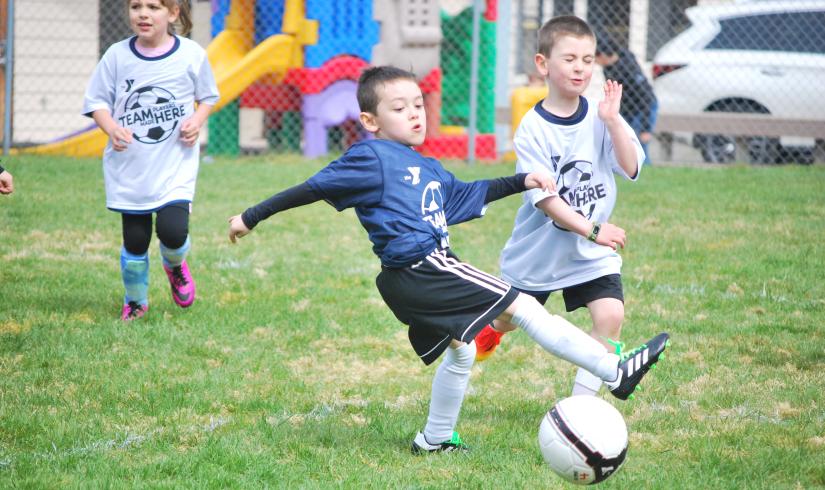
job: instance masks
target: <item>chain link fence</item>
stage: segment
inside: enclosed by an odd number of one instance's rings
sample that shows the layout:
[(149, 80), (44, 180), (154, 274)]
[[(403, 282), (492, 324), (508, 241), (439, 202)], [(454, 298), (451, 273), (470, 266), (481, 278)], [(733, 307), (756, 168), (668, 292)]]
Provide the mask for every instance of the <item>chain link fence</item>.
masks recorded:
[[(437, 158), (488, 161), (512, 158), (511, 135), (521, 116), (542, 96), (542, 81), (536, 78), (533, 62), (536, 33), (542, 22), (556, 15), (573, 14), (588, 20), (600, 38), (599, 50), (608, 55), (596, 69), (587, 94), (598, 98), (605, 75), (624, 83), (623, 115), (648, 141), (651, 162), (700, 162), (808, 163), (822, 159), (825, 122), (825, 0), (747, 1), (637, 0), (192, 0), (193, 38), (206, 48), (222, 93), (221, 107), (212, 115), (202, 140), (206, 154), (231, 156), (254, 153), (289, 153), (314, 158), (336, 153), (366, 136), (359, 124), (354, 83), (365, 66), (389, 63), (412, 71), (419, 77), (428, 115), (428, 136), (420, 151)], [(83, 156), (99, 155), (105, 139), (88, 118), (79, 115), (86, 84), (99, 58), (110, 44), (130, 36), (126, 0), (0, 0), (2, 15), (0, 38), (14, 43), (3, 45), (3, 78), (11, 76), (11, 108), (0, 104), (0, 111), (11, 121), (9, 133), (0, 135), (13, 148)]]

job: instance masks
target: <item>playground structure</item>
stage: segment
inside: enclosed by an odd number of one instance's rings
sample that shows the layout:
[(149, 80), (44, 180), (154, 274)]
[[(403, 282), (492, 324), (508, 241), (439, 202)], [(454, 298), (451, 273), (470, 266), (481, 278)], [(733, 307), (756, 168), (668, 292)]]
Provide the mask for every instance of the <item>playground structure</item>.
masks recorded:
[[(308, 158), (327, 154), (332, 143), (338, 150), (368, 135), (360, 129), (355, 91), (357, 78), (367, 65), (390, 64), (412, 69), (420, 79), (428, 114), (428, 136), (420, 152), (439, 158), (468, 158), (469, 95), (472, 12), (471, 7), (451, 17), (439, 9), (438, 0), (212, 0), (212, 40), (206, 49), (222, 97), (209, 120), (209, 154), (238, 155), (241, 151), (241, 109), (259, 109), (263, 111), (265, 137), (270, 151), (302, 152)], [(494, 131), (493, 89), (495, 64), (495, 0), (488, 0), (481, 28), (480, 74), (476, 118), (476, 158), (497, 159)], [(20, 150), (31, 153), (100, 156), (108, 139), (99, 129), (93, 128), (47, 144)]]

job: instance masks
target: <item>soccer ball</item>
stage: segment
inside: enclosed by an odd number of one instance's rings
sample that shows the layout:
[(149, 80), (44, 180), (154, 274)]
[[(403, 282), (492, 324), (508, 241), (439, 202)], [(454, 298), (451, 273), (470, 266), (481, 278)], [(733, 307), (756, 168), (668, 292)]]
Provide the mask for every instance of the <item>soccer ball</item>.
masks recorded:
[(174, 100), (174, 96), (167, 90), (160, 87), (151, 86), (147, 86), (138, 89), (129, 97), (126, 104), (128, 109), (132, 110), (150, 107), (156, 105), (162, 105)]
[[(596, 206), (597, 200), (592, 198), (593, 194), (593, 190), (591, 187), (591, 181), (593, 173), (593, 166), (591, 162), (584, 160), (575, 160), (563, 165), (559, 171), (559, 176), (557, 182), (558, 195), (576, 211), (587, 219), (591, 219)], [(566, 229), (560, 226), (554, 221), (554, 226), (565, 231)]]
[(127, 112), (136, 113), (141, 120), (133, 131), (134, 138), (142, 143), (153, 144), (159, 143), (169, 138), (173, 133), (178, 123), (178, 119), (155, 119), (159, 116), (151, 108), (156, 108), (162, 110), (164, 105), (174, 102), (175, 98), (169, 91), (160, 87), (147, 86), (134, 91), (126, 100), (125, 107)]
[(558, 402), (544, 417), (539, 428), (538, 439), (541, 452), (545, 461), (553, 471), (566, 480), (576, 484), (593, 484), (603, 481), (616, 472), (624, 462), (627, 450), (628, 440), (627, 428), (623, 416), (611, 405), (597, 396), (578, 395), (566, 398)]
[(558, 191), (560, 196), (564, 196), (569, 192), (579, 187), (589, 187), (593, 171), (591, 162), (583, 160), (575, 160), (562, 166), (559, 172)]

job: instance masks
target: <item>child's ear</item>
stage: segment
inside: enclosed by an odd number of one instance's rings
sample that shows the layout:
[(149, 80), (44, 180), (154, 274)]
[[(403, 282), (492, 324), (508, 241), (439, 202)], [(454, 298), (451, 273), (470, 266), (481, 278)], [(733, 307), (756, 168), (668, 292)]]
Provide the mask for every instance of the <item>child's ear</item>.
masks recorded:
[(546, 65), (547, 58), (541, 53), (537, 53), (534, 58), (534, 62), (537, 70), (540, 75), (545, 79), (548, 75), (549, 71)]
[(369, 112), (361, 112), (359, 116), (360, 122), (364, 129), (371, 133), (377, 133), (380, 129), (377, 123), (376, 116)]
[(171, 8), (169, 9), (170, 13), (170, 17), (169, 22), (172, 23), (176, 22), (179, 18), (180, 14), (180, 7), (176, 4)]

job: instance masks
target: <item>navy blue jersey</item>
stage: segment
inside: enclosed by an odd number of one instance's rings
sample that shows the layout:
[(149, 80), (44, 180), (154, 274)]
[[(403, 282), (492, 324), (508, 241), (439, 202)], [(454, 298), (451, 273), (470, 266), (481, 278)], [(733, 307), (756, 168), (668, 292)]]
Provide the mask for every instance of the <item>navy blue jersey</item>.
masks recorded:
[(409, 147), (393, 141), (377, 139), (358, 143), (349, 148), (346, 153), (306, 181), (312, 189), (339, 211), (353, 207), (361, 223), (368, 233), (375, 253), (386, 267), (403, 267), (417, 262), (437, 248), (449, 248), (448, 225), (467, 221), (481, 216), (484, 212), (488, 181), (462, 182), (444, 168), (437, 160), (424, 157)]

